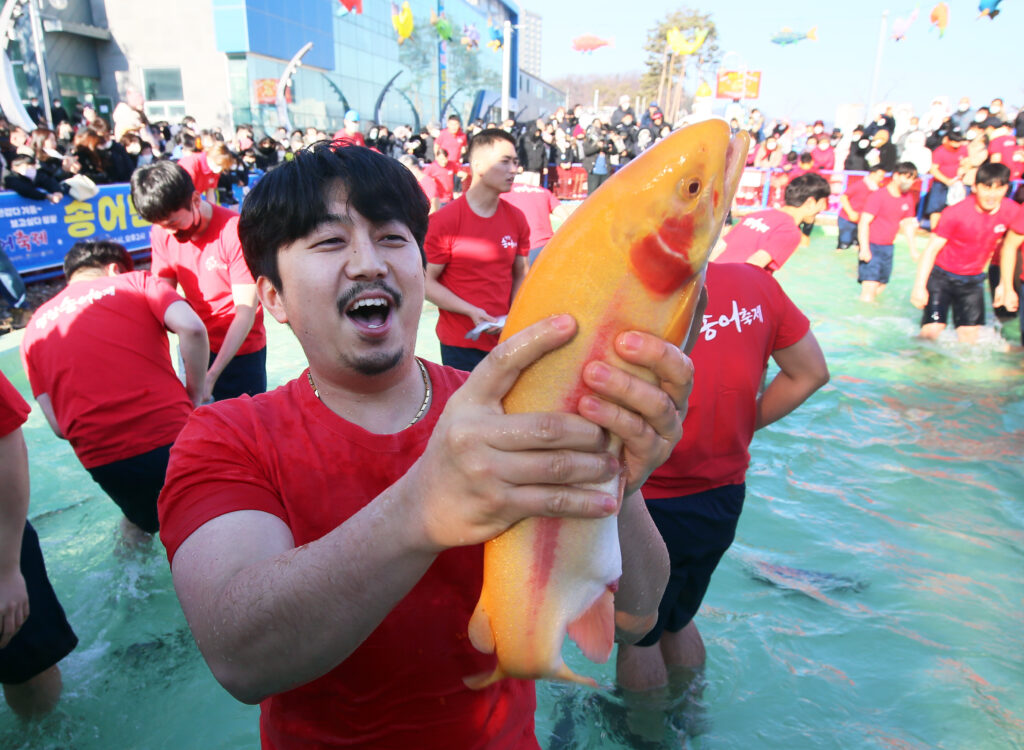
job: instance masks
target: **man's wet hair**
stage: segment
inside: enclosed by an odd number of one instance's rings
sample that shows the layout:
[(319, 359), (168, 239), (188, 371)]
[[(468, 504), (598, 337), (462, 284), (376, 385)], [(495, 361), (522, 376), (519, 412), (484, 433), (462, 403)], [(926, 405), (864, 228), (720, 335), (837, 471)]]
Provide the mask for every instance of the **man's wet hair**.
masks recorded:
[(147, 221), (155, 223), (163, 220), (176, 211), (189, 208), (195, 189), (192, 178), (182, 167), (171, 161), (162, 160), (137, 168), (130, 179), (131, 198), (139, 215)]
[(795, 207), (802, 206), (810, 197), (816, 201), (830, 198), (831, 191), (828, 181), (816, 173), (807, 173), (793, 179), (786, 187), (784, 195), (785, 206)]
[(134, 261), (124, 246), (118, 243), (107, 240), (97, 240), (95, 241), (80, 241), (75, 243), (66, 255), (63, 264), (63, 270), (66, 279), (70, 279), (75, 272), (84, 268), (92, 268), (101, 269), (112, 263), (117, 263), (125, 273), (134, 270)]
[(1011, 173), (1009, 169), (1005, 164), (986, 161), (978, 167), (975, 178), (975, 184), (988, 187), (1008, 185), (1010, 181)]
[(375, 224), (397, 221), (407, 226), (413, 235), (425, 264), (424, 241), (428, 224), (429, 202), (411, 172), (396, 160), (361, 146), (335, 146), (326, 140), (296, 152), (292, 160), (284, 163), (261, 178), (244, 200), (239, 221), (238, 232), (246, 262), (254, 278), (265, 276), (279, 291), (283, 289), (278, 266), (279, 249), (307, 236), (328, 219), (329, 207), (327, 203), (331, 185), (337, 183), (347, 194), (347, 206)]
[(912, 176), (916, 178), (919, 174), (917, 167), (913, 162), (905, 161), (897, 164), (893, 171), (893, 176), (902, 175)]
[(467, 154), (467, 160), (471, 159), (474, 152), (478, 148), (488, 146), (492, 146), (499, 141), (503, 140), (509, 142), (515, 147), (516, 143), (515, 138), (506, 131), (499, 128), (489, 128), (483, 130), (476, 134), (470, 139)]

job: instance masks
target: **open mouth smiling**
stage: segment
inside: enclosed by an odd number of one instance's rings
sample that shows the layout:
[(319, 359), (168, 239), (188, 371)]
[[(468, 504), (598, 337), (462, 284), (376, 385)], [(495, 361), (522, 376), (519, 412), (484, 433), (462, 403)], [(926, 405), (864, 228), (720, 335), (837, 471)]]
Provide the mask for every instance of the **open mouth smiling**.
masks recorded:
[(346, 316), (356, 324), (359, 328), (377, 332), (387, 324), (393, 306), (391, 300), (383, 296), (373, 296), (360, 299), (352, 303), (345, 311)]

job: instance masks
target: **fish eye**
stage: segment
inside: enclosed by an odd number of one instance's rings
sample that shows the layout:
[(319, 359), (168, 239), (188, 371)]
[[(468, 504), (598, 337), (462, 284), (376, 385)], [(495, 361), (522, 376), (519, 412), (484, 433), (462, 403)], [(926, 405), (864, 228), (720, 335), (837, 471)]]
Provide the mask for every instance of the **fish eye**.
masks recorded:
[(686, 192), (690, 197), (694, 197), (699, 194), (702, 186), (700, 179), (691, 179), (686, 183), (685, 188)]

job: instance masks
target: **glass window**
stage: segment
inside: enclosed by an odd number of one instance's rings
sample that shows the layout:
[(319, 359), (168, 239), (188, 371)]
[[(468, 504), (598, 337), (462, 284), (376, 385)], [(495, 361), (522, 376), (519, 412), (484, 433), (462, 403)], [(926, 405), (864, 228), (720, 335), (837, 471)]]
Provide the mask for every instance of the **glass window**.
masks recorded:
[(143, 70), (143, 75), (145, 91), (144, 95), (146, 100), (151, 102), (158, 101), (181, 101), (184, 99), (180, 68), (162, 68), (160, 69), (149, 69)]

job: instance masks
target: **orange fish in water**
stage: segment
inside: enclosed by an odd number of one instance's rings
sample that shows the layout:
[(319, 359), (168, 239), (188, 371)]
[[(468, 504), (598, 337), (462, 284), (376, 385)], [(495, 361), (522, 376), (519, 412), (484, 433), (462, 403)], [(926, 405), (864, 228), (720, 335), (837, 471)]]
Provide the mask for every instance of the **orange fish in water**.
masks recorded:
[[(569, 217), (542, 252), (515, 299), (503, 331), (503, 339), (537, 321), (558, 313), (572, 313), (579, 328), (573, 340), (527, 368), (502, 402), (506, 412), (573, 411), (587, 390), (582, 381), (583, 366), (596, 358), (629, 367), (613, 353), (613, 340), (626, 330), (642, 330), (681, 344), (690, 326), (703, 283), (708, 254), (717, 239), (743, 170), (749, 138), (744, 131), (730, 140), (730, 129), (723, 120), (706, 120), (675, 132), (620, 170)], [(656, 612), (645, 616), (615, 615), (613, 598), (622, 569), (616, 518), (594, 519), (527, 518), (485, 545), (483, 592), (469, 624), (469, 639), (479, 651), (498, 654), (495, 671), (465, 678), (469, 687), (480, 688), (505, 677), (558, 679), (596, 684), (570, 671), (560, 655), (567, 632), (591, 661), (605, 662), (611, 654), (616, 624), (632, 632), (653, 626)], [(600, 487), (604, 492), (622, 494), (622, 479)]]

